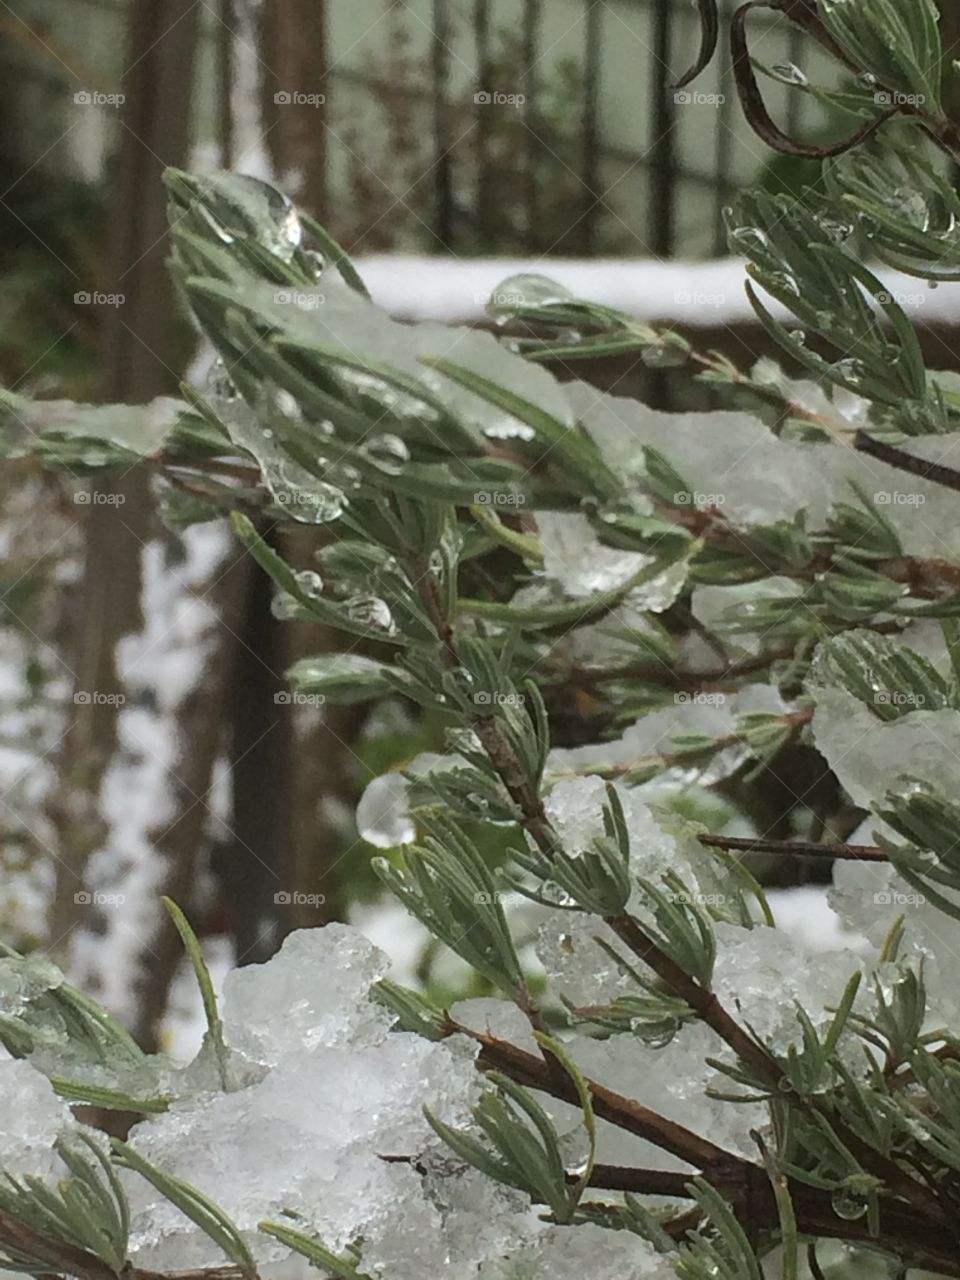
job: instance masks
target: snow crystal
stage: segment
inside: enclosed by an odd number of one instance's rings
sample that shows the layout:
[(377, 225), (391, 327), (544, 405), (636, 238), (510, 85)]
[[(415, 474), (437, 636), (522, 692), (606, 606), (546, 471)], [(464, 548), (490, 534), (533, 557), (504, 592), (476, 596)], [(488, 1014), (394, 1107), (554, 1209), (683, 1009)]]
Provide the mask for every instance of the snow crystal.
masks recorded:
[(618, 589), (623, 586), (642, 569), (654, 561), (652, 556), (605, 546), (600, 542), (586, 517), (577, 513), (541, 512), (536, 516), (546, 575), (559, 581), (570, 596), (579, 597)]
[(814, 953), (799, 940), (776, 928), (760, 927), (748, 930), (721, 921), (715, 925), (718, 953), (714, 972), (713, 987), (722, 1004), (753, 1029), (777, 1051), (784, 1052), (788, 1044), (799, 1042), (801, 1031), (795, 1015), (795, 1004), (800, 1003), (816, 1026), (828, 1020), (827, 1005), (836, 1005), (849, 978), (864, 965), (862, 957), (852, 950)]
[(459, 1025), (488, 1034), (508, 1042), (531, 1053), (540, 1053), (528, 1020), (515, 1004), (498, 998), (483, 997), (460, 1001), (453, 1005), (450, 1011), (451, 1016)]
[[(60, 1161), (54, 1149), (55, 1142), (77, 1128), (69, 1109), (57, 1096), (47, 1078), (27, 1062), (8, 1058), (0, 1060), (0, 1096), (3, 1100), (5, 1117), (0, 1136), (0, 1168), (6, 1174), (17, 1178), (29, 1175), (44, 1178), (60, 1172)], [(15, 1116), (15, 1125), (9, 1123)]]
[[(380, 1156), (415, 1156), (436, 1140), (421, 1111), (424, 1104), (446, 1122), (463, 1123), (479, 1079), (473, 1065), (474, 1047), (461, 1040), (435, 1044), (408, 1033), (395, 1033), (375, 1045), (318, 1047), (288, 1054), (260, 1082), (238, 1092), (204, 1095), (134, 1127), (132, 1145), (152, 1162), (212, 1195), (243, 1231), (261, 1260), (274, 1260), (285, 1252), (254, 1231), (259, 1220), (297, 1213), (333, 1249), (341, 1249), (363, 1231), (368, 1220), (388, 1210), (394, 1213), (395, 1230), (407, 1207), (397, 1196), (393, 1172)], [(218, 1262), (216, 1246), (168, 1203), (157, 1203), (151, 1188), (131, 1175), (127, 1180), (133, 1208), (133, 1251), (139, 1266), (162, 1258), (165, 1268), (182, 1269)]]
[(290, 1052), (320, 1045), (368, 1044), (381, 1040), (394, 1019), (384, 1007), (368, 997), (370, 985), (385, 974), (389, 966), (388, 958), (353, 928), (333, 922), (322, 928), (298, 930), (287, 936), (279, 952), (265, 963), (237, 968), (227, 975), (224, 985), (223, 1021), (228, 1042), (251, 1060), (274, 1066)]
[[(633, 723), (619, 739), (594, 745), (552, 750), (548, 762), (548, 773), (560, 777), (572, 770), (581, 772), (607, 765), (630, 766), (656, 756), (675, 753), (674, 734), (695, 733), (717, 740), (733, 736), (740, 714), (759, 711), (781, 714), (788, 709), (777, 689), (770, 685), (756, 683), (744, 687), (734, 694), (712, 694), (708, 696), (679, 695), (674, 705), (649, 712)], [(659, 773), (643, 794), (655, 794), (696, 782), (706, 786), (718, 781), (734, 772), (751, 753), (746, 743), (731, 742), (703, 760), (679, 761)]]
[(549, 1226), (543, 1230), (537, 1242), (508, 1258), (480, 1269), (478, 1280), (582, 1280), (586, 1276), (592, 1280), (676, 1280), (676, 1271), (666, 1256), (658, 1254), (652, 1245), (632, 1232), (610, 1230), (590, 1223), (575, 1226)]
[(882, 722), (857, 698), (838, 688), (822, 688), (816, 691), (817, 705), (812, 724), (815, 743), (855, 804), (865, 808), (882, 801), (886, 793), (908, 776), (927, 783), (947, 795), (954, 795), (956, 787), (956, 762), (960, 755), (960, 712), (952, 710), (913, 711), (894, 721)]

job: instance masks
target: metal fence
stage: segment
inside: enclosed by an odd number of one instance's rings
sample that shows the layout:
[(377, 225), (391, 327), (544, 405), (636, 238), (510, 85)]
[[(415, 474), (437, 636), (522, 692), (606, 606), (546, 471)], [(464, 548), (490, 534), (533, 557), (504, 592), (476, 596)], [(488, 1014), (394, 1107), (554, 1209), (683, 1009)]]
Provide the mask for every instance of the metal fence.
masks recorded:
[[(725, 38), (715, 64), (684, 92), (671, 88), (698, 46), (699, 26), (692, 0), (352, 0), (314, 1), (313, 10), (325, 12), (324, 62), (309, 85), (286, 85), (284, 71), (263, 59), (261, 93), (266, 107), (286, 89), (320, 91), (326, 100), (316, 122), (324, 132), (323, 180), (338, 233), (361, 248), (426, 248), (468, 255), (479, 253), (707, 255), (725, 252), (722, 212), (732, 193), (753, 178), (769, 157), (746, 127), (735, 99)], [(16, 140), (26, 163), (79, 165), (89, 177), (104, 160), (115, 125), (109, 110), (102, 111), (97, 133), (88, 122), (69, 129), (64, 155), (63, 92), (82, 75), (110, 87), (122, 67), (125, 0), (20, 0), (4, 22), (10, 33), (0, 57), (17, 79), (11, 92), (27, 110), (28, 126)], [(232, 66), (230, 4), (203, 4), (203, 46), (195, 98), (195, 143), (209, 154), (221, 135), (224, 95), (216, 74)], [(813, 63), (816, 55), (781, 15), (759, 13), (752, 23), (754, 49), (767, 64)], [(823, 126), (815, 100), (769, 81), (770, 107), (794, 130), (814, 132)], [(309, 43), (312, 23), (295, 38)], [(721, 0), (727, 17), (735, 0)]]

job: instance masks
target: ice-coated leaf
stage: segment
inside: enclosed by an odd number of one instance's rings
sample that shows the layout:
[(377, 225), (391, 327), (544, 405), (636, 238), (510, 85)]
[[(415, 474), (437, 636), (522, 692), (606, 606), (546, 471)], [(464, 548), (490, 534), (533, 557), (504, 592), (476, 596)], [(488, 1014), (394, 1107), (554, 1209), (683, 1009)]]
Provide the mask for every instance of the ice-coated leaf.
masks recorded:
[(50, 462), (76, 467), (101, 468), (116, 462), (152, 455), (162, 448), (190, 411), (184, 402), (168, 397), (158, 397), (146, 405), (94, 405), (65, 400), (33, 400), (5, 391), (0, 394), (0, 451), (6, 457), (20, 457), (42, 450)]
[[(438, 400), (479, 439), (530, 439), (531, 428), (510, 412), (495, 408), (472, 392), (449, 381), (422, 364), (422, 357), (446, 358), (538, 407), (569, 427), (573, 424), (572, 412), (560, 385), (551, 374), (518, 358), (492, 336), (476, 330), (427, 323), (414, 326), (401, 324), (348, 288), (331, 283), (312, 306), (296, 305), (297, 293), (284, 294), (273, 286), (254, 280), (242, 285), (211, 280), (190, 282), (193, 291), (227, 306), (237, 306), (258, 323), (268, 327), (274, 340), (290, 340), (336, 369), (346, 384), (379, 397), (402, 414), (404, 407), (400, 392), (378, 376), (377, 367), (399, 372), (426, 396), (425, 405)], [(445, 442), (438, 424), (434, 443), (443, 448)], [(423, 404), (416, 411), (423, 417)]]
[(288, 670), (287, 675), (294, 687), (302, 693), (320, 695), (329, 703), (335, 705), (350, 705), (374, 699), (394, 691), (395, 685), (383, 674), (389, 669), (383, 664), (359, 654), (341, 653), (318, 655), (301, 659)]

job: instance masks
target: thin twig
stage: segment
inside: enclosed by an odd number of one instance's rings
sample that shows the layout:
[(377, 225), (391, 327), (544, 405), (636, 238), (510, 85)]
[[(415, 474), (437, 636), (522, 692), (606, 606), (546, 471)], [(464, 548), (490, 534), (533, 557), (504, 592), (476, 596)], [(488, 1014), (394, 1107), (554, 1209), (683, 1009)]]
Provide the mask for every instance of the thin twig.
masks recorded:
[(860, 429), (854, 436), (854, 448), (897, 469), (955, 491), (960, 491), (960, 471), (918, 457), (900, 448), (876, 439)]
[(885, 862), (889, 859), (882, 849), (875, 846), (838, 843), (833, 844), (765, 838), (735, 837), (711, 834), (700, 834), (697, 838), (703, 845), (730, 851), (793, 854), (803, 856), (828, 858), (839, 860)]

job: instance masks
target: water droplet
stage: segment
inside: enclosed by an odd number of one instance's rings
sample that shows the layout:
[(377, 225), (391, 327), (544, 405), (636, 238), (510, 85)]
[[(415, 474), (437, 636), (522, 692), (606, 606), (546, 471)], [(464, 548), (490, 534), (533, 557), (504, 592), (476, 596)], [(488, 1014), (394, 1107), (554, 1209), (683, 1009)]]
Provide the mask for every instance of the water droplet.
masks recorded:
[(680, 1028), (681, 1024), (677, 1019), (670, 1020), (657, 1030), (653, 1030), (650, 1025), (642, 1019), (634, 1019), (631, 1023), (631, 1030), (643, 1040), (650, 1048), (657, 1049), (665, 1048), (672, 1042)]
[(374, 779), (366, 788), (357, 806), (356, 815), (357, 827), (363, 839), (378, 848), (389, 848), (411, 843), (416, 839), (416, 828), (409, 814), (407, 792), (408, 784), (400, 773), (386, 773)]
[(503, 418), (499, 421), (483, 426), (484, 434), (491, 439), (519, 439), (525, 441), (530, 441), (534, 439), (536, 434), (534, 428), (513, 418)]
[(295, 207), (285, 195), (265, 182), (247, 175), (233, 175), (223, 187), (216, 184), (216, 212), (206, 205), (199, 206), (203, 216), (220, 239), (227, 244), (233, 244), (237, 238), (256, 240), (271, 253), (288, 263), (302, 240), (303, 230)]
[(652, 368), (666, 368), (675, 367), (684, 363), (687, 358), (686, 352), (680, 346), (667, 343), (666, 344), (650, 346), (642, 352), (641, 359), (646, 366)]
[(300, 617), (300, 607), (297, 601), (291, 596), (285, 593), (280, 593), (271, 599), (271, 613), (277, 620), (287, 621)]
[(575, 899), (557, 883), (547, 880), (542, 883), (540, 893), (544, 900), (559, 907), (572, 907), (577, 905)]
[(854, 228), (852, 224), (821, 216), (818, 220), (819, 225), (832, 241), (836, 243), (841, 243), (848, 239), (853, 234)]
[(786, 83), (805, 87), (809, 82), (807, 77), (803, 71), (793, 63), (773, 64), (770, 69), (777, 77)]
[(300, 588), (306, 595), (319, 598), (323, 591), (323, 580), (318, 572), (311, 570), (304, 570), (296, 573), (296, 580)]
[(380, 631), (392, 636), (396, 633), (396, 626), (390, 609), (385, 601), (375, 596), (357, 596), (346, 601), (345, 606), (349, 619), (362, 627)]
[(835, 1190), (832, 1195), (832, 1206), (837, 1216), (845, 1220), (852, 1221), (864, 1216), (868, 1208), (867, 1198), (851, 1188), (844, 1186)]
[(588, 1169), (590, 1147), (587, 1135), (582, 1124), (570, 1132), (560, 1137), (558, 1143), (558, 1149), (567, 1174), (575, 1178), (583, 1176)]
[(222, 358), (217, 357), (212, 365), (206, 380), (205, 389), (212, 406), (217, 413), (221, 414), (238, 400), (239, 394), (236, 386), (230, 377)]
[(371, 438), (366, 446), (367, 453), (382, 463), (392, 465), (398, 472), (403, 464), (408, 461), (410, 456), (408, 446), (402, 438), (392, 433), (383, 433)]
[(768, 246), (769, 242), (767, 235), (761, 229), (750, 226), (734, 228), (730, 233), (730, 239), (745, 249)]

